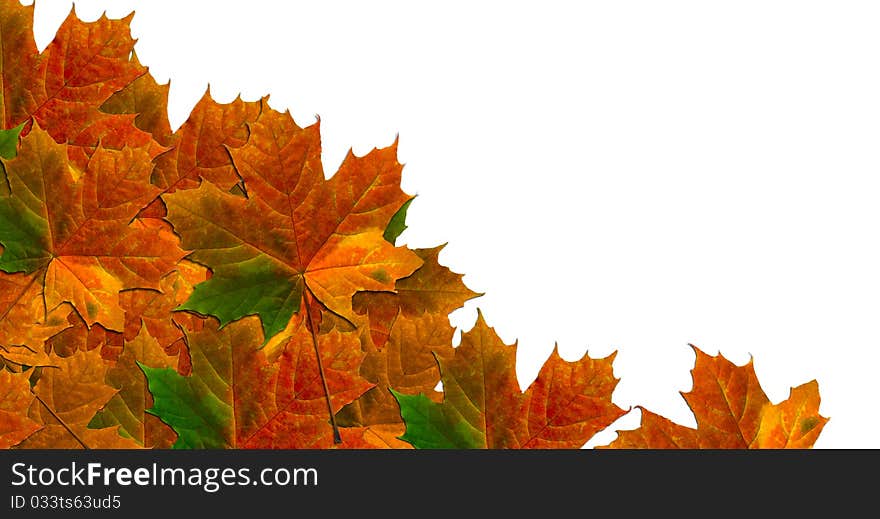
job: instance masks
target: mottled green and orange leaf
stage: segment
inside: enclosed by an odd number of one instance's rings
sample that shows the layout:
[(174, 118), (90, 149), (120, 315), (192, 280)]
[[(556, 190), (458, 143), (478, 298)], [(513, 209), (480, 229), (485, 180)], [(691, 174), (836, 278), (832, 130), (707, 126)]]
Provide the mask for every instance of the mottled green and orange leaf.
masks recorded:
[[(174, 448), (324, 448), (333, 446), (333, 434), (311, 334), (303, 323), (284, 346), (274, 362), (270, 362), (260, 347), (264, 342), (259, 319), (247, 316), (220, 329), (216, 322), (210, 322), (202, 331), (190, 333), (188, 339), (192, 361), (192, 375), (182, 376), (175, 369), (143, 367), (155, 403), (149, 411), (171, 426), (179, 434)], [(363, 358), (356, 335), (331, 332), (320, 337), (321, 351), (330, 401), (335, 412), (359, 396), (371, 386), (357, 374)], [(342, 429), (343, 447), (363, 442), (364, 429)]]
[(107, 150), (99, 147), (91, 157), (85, 171), (79, 172), (67, 162), (66, 145), (57, 143), (37, 126), (22, 141), (17, 158), (3, 161), (10, 187), (10, 195), (0, 198), (0, 241), (4, 248), (0, 261), (0, 269), (10, 273), (19, 272), (34, 274), (41, 280), (46, 308), (54, 308), (64, 303), (71, 303), (89, 326), (99, 323), (112, 330), (123, 331), (124, 312), (119, 303), (119, 291), (135, 288), (157, 288), (160, 279), (171, 270), (185, 253), (178, 247), (178, 239), (167, 224), (158, 220), (133, 220), (136, 214), (158, 191), (146, 181), (152, 168), (148, 152), (142, 149)]
[[(134, 115), (134, 126), (150, 135), (159, 144), (166, 147), (173, 146), (172, 132), (168, 118), (168, 103), (169, 83), (161, 85), (157, 83), (151, 74), (147, 72), (116, 92), (103, 103), (100, 108), (103, 112), (122, 115)], [(135, 53), (132, 51), (131, 62), (140, 63)], [(191, 126), (185, 125), (186, 131), (190, 130)]]
[(247, 189), (247, 198), (231, 194), (205, 181), (198, 189), (164, 195), (168, 216), (185, 247), (194, 251), (189, 258), (212, 269), (213, 278), (199, 285), (182, 309), (218, 317), (224, 324), (247, 315), (260, 315), (266, 339), (282, 331), (298, 310), (307, 290), (322, 306), (347, 319), (354, 319), (350, 300), (358, 290), (393, 291), (396, 280), (409, 275), (421, 265), (421, 260), (408, 249), (391, 246), (382, 236), (389, 219), (410, 198), (399, 189), (401, 165), (396, 161), (394, 149), (377, 150), (360, 159), (349, 154), (334, 177), (325, 181), (321, 167), (318, 125), (300, 129), (290, 116), (264, 107), (257, 121), (250, 124), (250, 138), (245, 146), (228, 150)]
[[(515, 373), (516, 345), (505, 345), (480, 314), (474, 327), (463, 335), (452, 359), (439, 360), (445, 398), (439, 405), (420, 395), (416, 397), (396, 394), (408, 430), (402, 438), (419, 448), (519, 448), (519, 434), (525, 427), (525, 417), (521, 411), (523, 397)], [(417, 414), (425, 417), (424, 422), (417, 420)]]
[(480, 314), (473, 329), (462, 335), (461, 344), (450, 359), (438, 358), (445, 395), (441, 403), (433, 402), (422, 394), (413, 396), (395, 392), (407, 430), (402, 439), (419, 448), (564, 448), (580, 447), (596, 433), (609, 425), (624, 412), (610, 401), (617, 381), (613, 376), (611, 365), (614, 356), (603, 359), (592, 359), (586, 355), (577, 362), (565, 362), (555, 351), (525, 394), (520, 391), (515, 372), (516, 346), (505, 345)]

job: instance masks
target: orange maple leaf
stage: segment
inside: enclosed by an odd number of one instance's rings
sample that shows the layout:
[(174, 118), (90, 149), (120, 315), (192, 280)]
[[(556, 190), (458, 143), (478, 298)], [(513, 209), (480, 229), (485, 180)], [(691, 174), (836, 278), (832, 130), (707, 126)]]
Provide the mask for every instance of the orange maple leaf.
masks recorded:
[[(65, 145), (57, 143), (36, 125), (27, 137), (23, 137), (17, 157), (2, 162), (10, 188), (10, 196), (0, 197), (0, 242), (5, 247), (0, 260), (0, 270), (10, 273), (24, 272), (41, 285), (45, 308), (52, 309), (69, 302), (89, 326), (99, 323), (112, 330), (124, 330), (124, 312), (119, 302), (119, 291), (133, 288), (157, 288), (159, 280), (174, 268), (185, 252), (178, 247), (178, 240), (165, 223), (157, 220), (133, 220), (143, 203), (155, 195), (157, 188), (147, 183), (152, 167), (148, 151), (141, 148), (116, 150), (96, 149), (82, 173), (69, 163)], [(30, 294), (23, 290), (22, 298)]]
[(381, 348), (375, 346), (369, 333), (361, 333), (361, 343), (366, 356), (360, 370), (361, 376), (376, 385), (341, 411), (337, 418), (340, 424), (348, 426), (398, 426), (390, 430), (397, 432), (396, 436), (403, 434), (402, 423), (399, 407), (390, 389), (402, 394), (414, 395), (422, 394), (434, 401), (441, 401), (443, 394), (434, 390), (440, 380), (440, 371), (436, 358), (451, 358), (453, 354), (452, 342), (454, 331), (445, 315), (427, 313), (414, 318), (402, 314), (396, 317), (387, 336), (385, 345)]
[(140, 130), (132, 124), (134, 116), (112, 114), (99, 110), (99, 106), (113, 94), (147, 72), (136, 60), (129, 59), (135, 42), (130, 36), (129, 23), (132, 15), (120, 20), (112, 20), (103, 16), (93, 23), (81, 22), (72, 10), (59, 29), (54, 39), (42, 53), (37, 52), (33, 38), (33, 6), (23, 6), (16, 0), (0, 0), (0, 32), (4, 40), (0, 52), (0, 83), (2, 87), (0, 98), (0, 124), (4, 130), (35, 121), (58, 142), (70, 144), (70, 159), (82, 168), (99, 142), (106, 148), (143, 147), (154, 157), (163, 150), (148, 132)]
[(423, 395), (413, 396), (396, 393), (406, 425), (406, 434), (400, 438), (420, 448), (579, 448), (597, 432), (608, 426), (626, 412), (611, 402), (611, 395), (618, 381), (612, 371), (613, 355), (603, 359), (593, 359), (586, 355), (577, 362), (564, 362), (555, 349), (525, 394), (520, 391), (515, 372), (516, 346), (506, 346), (480, 314), (473, 329), (465, 334), (451, 359), (439, 358), (444, 394), (443, 403), (435, 403)]
[(792, 389), (789, 399), (778, 404), (771, 403), (759, 384), (751, 359), (745, 366), (737, 366), (720, 355), (711, 357), (695, 347), (696, 361), (692, 371), (693, 387), (691, 391), (682, 395), (693, 412), (697, 422), (697, 430), (682, 426), (643, 408), (641, 425), (638, 429), (618, 432), (618, 438), (608, 448), (682, 448), (686, 449), (809, 448), (813, 445), (828, 419), (818, 414), (819, 402), (818, 383), (812, 381)]
[(40, 366), (49, 365), (50, 361), (44, 350), (45, 341), (71, 325), (67, 318), (71, 310), (70, 305), (64, 304), (48, 311), (44, 305), (43, 286), (38, 276), (20, 273), (8, 274), (0, 271), (0, 357), (9, 362), (24, 366)]
[(30, 373), (13, 373), (0, 367), (0, 449), (7, 449), (16, 445), (42, 427), (40, 423), (28, 417), (28, 411), (35, 398), (31, 392), (28, 380)]
[(149, 334), (167, 354), (178, 358), (178, 371), (185, 375), (191, 371), (191, 362), (186, 343), (185, 329), (199, 330), (203, 319), (189, 312), (173, 312), (176, 308), (185, 302), (192, 293), (194, 285), (207, 279), (208, 271), (203, 266), (182, 259), (173, 271), (160, 280), (159, 290), (147, 289), (136, 289), (123, 291), (120, 295), (120, 304), (125, 311), (125, 327), (124, 336), (126, 341), (134, 341), (142, 329), (146, 329)]
[(87, 426), (98, 411), (116, 394), (116, 390), (105, 383), (108, 365), (101, 357), (98, 348), (88, 351), (79, 351), (68, 357), (60, 357), (51, 353), (52, 367), (41, 368), (32, 391), (34, 398), (29, 410), (29, 417), (43, 427), (18, 444), (17, 448), (59, 448), (72, 449), (91, 448), (139, 448), (138, 443), (119, 435), (118, 426), (94, 429)]
[(444, 316), (463, 306), (466, 301), (482, 295), (471, 290), (462, 282), (462, 275), (455, 273), (439, 263), (439, 255), (444, 246), (434, 248), (413, 250), (425, 263), (411, 275), (397, 281), (394, 292), (358, 292), (353, 299), (353, 308), (356, 313), (367, 316), (373, 346), (382, 349), (398, 316), (416, 317), (427, 313)]

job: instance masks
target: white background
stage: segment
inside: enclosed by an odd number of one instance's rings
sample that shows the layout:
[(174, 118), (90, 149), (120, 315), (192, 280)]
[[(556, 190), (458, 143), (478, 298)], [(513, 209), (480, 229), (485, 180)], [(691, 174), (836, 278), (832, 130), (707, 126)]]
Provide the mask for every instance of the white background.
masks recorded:
[[(399, 132), (405, 191), (417, 194), (402, 240), (415, 248), (450, 242), (440, 259), (486, 295), (453, 315), (455, 325), (470, 328), (477, 304), (507, 342), (519, 339), (518, 374), (523, 388), (529, 384), (556, 341), (566, 359), (619, 351), (614, 371), (622, 380), (613, 399), (624, 408), (638, 403), (688, 426), (695, 421), (677, 391), (690, 389), (691, 343), (744, 364), (752, 354), (761, 383), (773, 402), (787, 398), (789, 386), (819, 379), (823, 414), (832, 418), (816, 446), (825, 448), (880, 447), (877, 373), (880, 366), (880, 181), (880, 5), (865, 1), (635, 1), (589, 2), (362, 1), (340, 2), (99, 0), (75, 2), (81, 18), (95, 20), (105, 8), (112, 18), (137, 10), (132, 26), (138, 55), (161, 83), (171, 78), (170, 117), (176, 128), (209, 84), (219, 102), (270, 94), (273, 108), (289, 108), (300, 126), (322, 119), (324, 166), (329, 176), (351, 146), (358, 155), (390, 144)], [(71, 7), (70, 1), (37, 0), (36, 40), (44, 48)], [(639, 412), (632, 412), (587, 445), (605, 444), (615, 438), (614, 429), (636, 427)]]

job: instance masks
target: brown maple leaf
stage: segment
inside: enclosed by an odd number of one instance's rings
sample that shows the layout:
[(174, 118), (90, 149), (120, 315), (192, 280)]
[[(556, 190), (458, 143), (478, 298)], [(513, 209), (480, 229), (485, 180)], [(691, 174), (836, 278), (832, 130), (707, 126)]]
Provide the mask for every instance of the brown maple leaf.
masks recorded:
[(419, 448), (578, 448), (598, 432), (626, 413), (611, 402), (611, 395), (618, 381), (612, 373), (613, 355), (603, 359), (593, 359), (586, 355), (577, 362), (565, 362), (555, 350), (525, 393), (520, 391), (515, 372), (516, 346), (506, 346), (480, 314), (473, 329), (465, 334), (451, 359), (439, 358), (444, 394), (443, 403), (434, 402), (423, 395), (413, 396), (395, 393), (406, 425), (406, 434), (401, 438)]
[(433, 248), (412, 250), (425, 263), (411, 275), (397, 281), (394, 292), (358, 292), (353, 298), (353, 308), (356, 313), (367, 316), (373, 345), (380, 349), (385, 345), (393, 325), (399, 314), (409, 317), (416, 317), (427, 313), (446, 316), (455, 310), (462, 307), (467, 300), (483, 295), (472, 291), (462, 282), (462, 275), (455, 273), (439, 263), (439, 255), (445, 245)]
[(76, 312), (69, 312), (67, 320), (69, 326), (55, 335), (47, 339), (45, 343), (47, 352), (55, 352), (58, 356), (67, 357), (74, 354), (78, 351), (89, 351), (97, 348), (104, 360), (115, 361), (123, 351), (124, 345), (122, 333), (109, 330), (99, 324), (89, 327)]
[(413, 395), (422, 394), (434, 401), (441, 402), (443, 395), (434, 389), (440, 381), (440, 370), (435, 357), (447, 359), (453, 356), (452, 342), (454, 331), (444, 314), (426, 313), (417, 317), (410, 317), (404, 314), (397, 316), (390, 330), (384, 348), (378, 348), (372, 343), (371, 334), (362, 332), (361, 341), (366, 356), (360, 370), (361, 375), (375, 386), (339, 413), (337, 419), (340, 424), (346, 426), (364, 426), (381, 430), (381, 426), (396, 426), (389, 430), (397, 434), (393, 437), (386, 433), (380, 436), (399, 446), (401, 442), (392, 440), (405, 432), (400, 427), (403, 423), (398, 404), (390, 390), (403, 394)]
[(778, 404), (772, 404), (760, 386), (751, 360), (745, 366), (737, 366), (720, 355), (711, 357), (695, 347), (696, 361), (692, 371), (693, 387), (691, 391), (682, 395), (693, 412), (697, 422), (697, 430), (683, 426), (642, 408), (642, 422), (638, 429), (618, 432), (618, 438), (608, 448), (702, 449), (811, 448), (828, 419), (819, 415), (819, 396), (817, 383), (813, 381), (792, 389), (789, 399)]
[(138, 448), (138, 444), (119, 435), (118, 426), (96, 429), (89, 428), (88, 424), (99, 410), (116, 394), (116, 390), (105, 383), (108, 365), (101, 357), (98, 348), (87, 351), (78, 351), (66, 358), (51, 354), (52, 367), (41, 368), (38, 379), (32, 390), (34, 398), (28, 413), (31, 420), (41, 425), (41, 429), (26, 438), (16, 447), (32, 449), (49, 448), (53, 449)]

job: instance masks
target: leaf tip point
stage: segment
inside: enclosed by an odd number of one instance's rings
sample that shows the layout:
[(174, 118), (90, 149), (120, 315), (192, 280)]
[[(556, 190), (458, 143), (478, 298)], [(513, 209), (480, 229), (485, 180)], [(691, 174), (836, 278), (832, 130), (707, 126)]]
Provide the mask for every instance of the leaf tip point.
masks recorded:
[(483, 326), (488, 327), (485, 317), (481, 308), (477, 307), (476, 309), (477, 315), (474, 327), (475, 328), (479, 325)]
[(205, 91), (202, 96), (201, 100), (198, 102), (216, 102), (213, 97), (212, 92), (211, 82), (209, 80), (206, 84)]
[[(119, 20), (129, 26), (132, 20), (135, 15), (136, 11), (132, 9), (124, 16)], [(102, 17), (108, 18), (106, 9), (102, 12)]]

